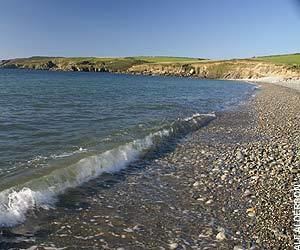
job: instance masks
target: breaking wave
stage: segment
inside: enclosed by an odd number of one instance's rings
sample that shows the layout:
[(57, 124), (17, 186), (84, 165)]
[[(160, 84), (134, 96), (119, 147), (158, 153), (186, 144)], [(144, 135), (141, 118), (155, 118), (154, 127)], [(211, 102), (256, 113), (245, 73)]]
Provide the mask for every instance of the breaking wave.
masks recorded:
[(160, 145), (163, 140), (193, 131), (205, 125), (215, 117), (215, 114), (195, 114), (184, 119), (179, 119), (166, 128), (151, 134), (142, 139), (138, 139), (126, 144), (97, 155), (90, 156), (82, 159), (75, 163), (52, 171), (51, 173), (41, 177), (33, 179), (19, 186), (15, 186), (0, 192), (0, 226), (5, 227), (10, 227), (23, 222), (26, 218), (29, 211), (34, 211), (34, 209), (48, 209), (54, 206), (57, 195), (63, 193), (66, 189), (78, 186), (100, 175), (105, 172), (110, 173), (119, 171), (125, 168), (132, 162), (136, 161), (151, 149)]

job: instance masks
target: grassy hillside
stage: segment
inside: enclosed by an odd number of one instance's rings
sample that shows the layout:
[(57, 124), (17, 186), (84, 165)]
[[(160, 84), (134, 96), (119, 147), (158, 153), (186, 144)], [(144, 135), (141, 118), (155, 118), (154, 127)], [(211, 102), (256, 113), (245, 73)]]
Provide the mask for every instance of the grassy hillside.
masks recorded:
[(162, 56), (138, 56), (136, 57), (126, 57), (129, 58), (133, 58), (137, 60), (140, 60), (145, 61), (151, 63), (175, 63), (177, 62), (182, 63), (186, 63), (199, 62), (200, 60), (204, 60), (206, 59), (199, 58), (181, 57)]
[(298, 54), (293, 54), (277, 55), (267, 56), (257, 57), (254, 59), (259, 60), (265, 61), (282, 64), (295, 65), (300, 65), (300, 53), (296, 53)]

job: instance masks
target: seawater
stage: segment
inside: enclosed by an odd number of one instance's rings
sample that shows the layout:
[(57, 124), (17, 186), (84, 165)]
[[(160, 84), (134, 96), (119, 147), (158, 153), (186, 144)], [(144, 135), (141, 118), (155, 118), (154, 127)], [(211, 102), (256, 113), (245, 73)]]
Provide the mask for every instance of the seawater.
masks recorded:
[(132, 162), (140, 158), (153, 148), (164, 147), (166, 140), (184, 135), (205, 125), (215, 118), (215, 113), (234, 107), (253, 94), (255, 86), (249, 84), (232, 81), (210, 80), (171, 77), (147, 76), (135, 76), (120, 74), (100, 73), (35, 71), (0, 69), (0, 227), (10, 227), (25, 221), (27, 213), (32, 210), (54, 208), (58, 195), (64, 193), (67, 189), (76, 187), (107, 172), (114, 172), (125, 168)]

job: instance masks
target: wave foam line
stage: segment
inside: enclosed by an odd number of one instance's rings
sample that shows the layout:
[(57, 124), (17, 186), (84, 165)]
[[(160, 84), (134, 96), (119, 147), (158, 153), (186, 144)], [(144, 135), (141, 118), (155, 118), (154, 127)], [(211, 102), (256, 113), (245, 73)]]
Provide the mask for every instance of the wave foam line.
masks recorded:
[(27, 212), (40, 208), (47, 209), (51, 208), (55, 204), (57, 195), (63, 193), (66, 189), (78, 186), (96, 177), (105, 172), (111, 173), (119, 171), (127, 167), (132, 162), (138, 159), (146, 152), (154, 146), (157, 146), (163, 139), (176, 134), (197, 129), (208, 121), (213, 119), (214, 115), (210, 114), (196, 114), (191, 117), (175, 122), (169, 129), (165, 129), (149, 135), (142, 139), (138, 139), (134, 141), (97, 155), (81, 159), (76, 163), (54, 171), (47, 175), (29, 181), (21, 186), (16, 186), (0, 192), (0, 226), (5, 227), (10, 227), (23, 222), (26, 218)]

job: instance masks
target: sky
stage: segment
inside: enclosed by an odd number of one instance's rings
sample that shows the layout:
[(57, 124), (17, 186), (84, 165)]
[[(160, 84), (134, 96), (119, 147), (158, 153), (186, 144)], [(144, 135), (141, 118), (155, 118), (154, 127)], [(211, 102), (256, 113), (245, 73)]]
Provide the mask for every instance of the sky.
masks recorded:
[(35, 56), (116, 56), (159, 55), (182, 56), (216, 59), (240, 58), (264, 55), (300, 52), (300, 0), (154, 0), (53, 0), (49, 1), (31, 0), (0, 0), (0, 59)]

